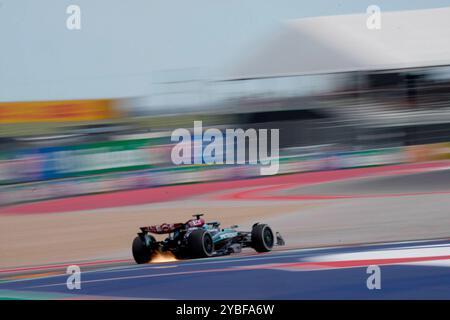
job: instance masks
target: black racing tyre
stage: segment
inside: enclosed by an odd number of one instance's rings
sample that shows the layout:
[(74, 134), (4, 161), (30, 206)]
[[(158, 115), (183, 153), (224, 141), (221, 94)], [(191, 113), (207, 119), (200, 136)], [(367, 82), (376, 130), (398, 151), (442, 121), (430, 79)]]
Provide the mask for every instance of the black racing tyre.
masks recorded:
[(205, 230), (199, 229), (193, 231), (189, 234), (188, 241), (188, 248), (190, 255), (194, 258), (203, 258), (212, 256), (214, 249), (213, 240), (211, 234)]
[(132, 253), (135, 260), (137, 264), (142, 264), (150, 262), (152, 254), (152, 252), (151, 248), (147, 247), (142, 239), (138, 236), (134, 239), (132, 246)]
[(272, 250), (274, 243), (274, 234), (270, 227), (266, 224), (257, 224), (252, 228), (251, 239), (251, 244), (254, 249), (258, 252), (268, 252)]

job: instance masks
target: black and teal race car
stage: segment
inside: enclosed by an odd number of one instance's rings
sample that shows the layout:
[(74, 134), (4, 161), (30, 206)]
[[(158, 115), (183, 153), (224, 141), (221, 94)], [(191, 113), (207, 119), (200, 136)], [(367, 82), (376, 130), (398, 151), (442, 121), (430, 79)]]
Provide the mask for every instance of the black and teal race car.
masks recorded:
[[(255, 223), (250, 231), (237, 231), (237, 225), (226, 228), (221, 228), (219, 221), (207, 222), (202, 218), (203, 214), (196, 214), (193, 219), (189, 220), (185, 223), (164, 224), (141, 227), (137, 237), (134, 240), (132, 244), (132, 251), (135, 261), (139, 264), (150, 262), (156, 252), (172, 252), (176, 258), (181, 259), (202, 258), (226, 255), (233, 253), (239, 253), (243, 247), (250, 247), (259, 252), (266, 252), (271, 251), (274, 245), (285, 245), (284, 240), (278, 232), (274, 233), (267, 224)], [(168, 234), (168, 237), (162, 241), (157, 241), (152, 234)]]

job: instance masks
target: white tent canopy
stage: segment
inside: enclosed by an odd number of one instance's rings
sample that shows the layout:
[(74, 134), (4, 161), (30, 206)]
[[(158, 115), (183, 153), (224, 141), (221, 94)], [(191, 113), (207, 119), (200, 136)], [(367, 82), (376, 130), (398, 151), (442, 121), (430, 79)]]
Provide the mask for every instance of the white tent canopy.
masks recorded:
[(379, 70), (433, 66), (450, 64), (450, 8), (390, 12), (381, 12), (381, 29), (371, 30), (366, 27), (367, 14), (360, 14), (309, 18), (288, 21), (281, 30), (259, 46), (253, 47), (251, 53), (227, 73), (226, 79), (241, 79), (300, 75), (371, 70)]

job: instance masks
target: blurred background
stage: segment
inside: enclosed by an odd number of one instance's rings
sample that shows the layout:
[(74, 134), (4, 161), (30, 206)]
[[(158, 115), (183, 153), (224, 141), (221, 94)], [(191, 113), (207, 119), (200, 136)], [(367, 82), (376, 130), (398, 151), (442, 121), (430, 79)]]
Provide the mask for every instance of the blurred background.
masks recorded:
[(213, 5), (207, 1), (192, 1), (187, 4), (153, 1), (95, 1), (78, 1), (81, 11), (81, 30), (69, 30), (65, 27), (67, 0), (50, 5), (51, 1), (0, 1), (0, 205), (96, 193), (207, 181), (258, 178), (260, 170), (256, 165), (194, 165), (174, 166), (170, 159), (172, 131), (177, 128), (193, 128), (193, 120), (202, 120), (204, 128), (255, 128), (280, 129), (280, 174), (450, 159), (450, 8), (443, 7), (446, 1), (378, 1), (381, 9), (381, 30), (367, 29), (366, 1), (348, 1), (331, 4), (321, 1), (307, 7), (296, 1), (285, 1), (273, 9), (273, 2), (235, 1)]

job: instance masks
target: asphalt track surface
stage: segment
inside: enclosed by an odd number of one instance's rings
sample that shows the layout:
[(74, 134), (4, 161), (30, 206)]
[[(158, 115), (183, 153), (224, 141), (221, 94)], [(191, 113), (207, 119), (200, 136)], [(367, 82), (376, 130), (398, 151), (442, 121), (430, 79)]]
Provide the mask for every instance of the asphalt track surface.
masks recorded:
[(420, 172), (414, 174), (370, 177), (340, 181), (336, 181), (324, 184), (308, 186), (302, 186), (298, 188), (293, 188), (284, 192), (284, 194), (295, 195), (322, 195), (326, 196), (337, 195), (351, 196), (358, 195), (380, 195), (391, 194), (392, 196), (405, 194), (436, 193), (450, 189), (450, 170), (436, 170), (438, 171)]
[[(68, 290), (66, 283), (68, 277), (65, 273), (65, 265), (18, 271), (2, 271), (0, 286), (0, 297), (8, 299), (221, 299), (450, 299), (450, 239), (437, 240), (389, 243), (383, 244), (296, 250), (276, 251), (265, 254), (252, 254), (154, 264), (136, 265), (132, 261), (114, 262), (84, 265), (80, 262), (81, 274), (81, 289)], [(374, 265), (380, 268), (380, 289), (368, 289), (367, 282), (370, 275), (367, 268)]]

